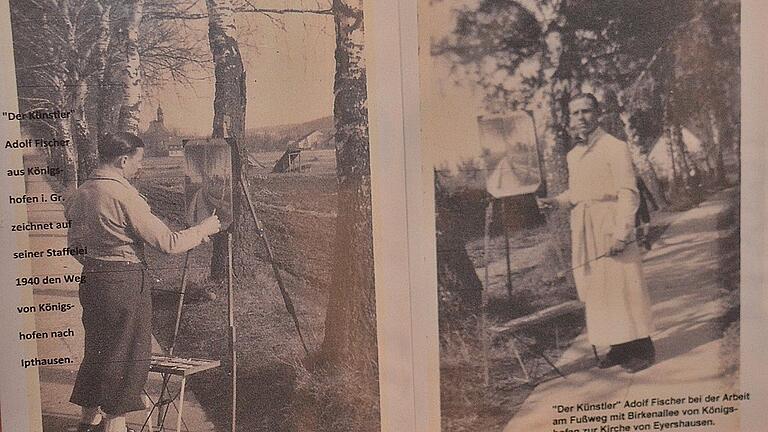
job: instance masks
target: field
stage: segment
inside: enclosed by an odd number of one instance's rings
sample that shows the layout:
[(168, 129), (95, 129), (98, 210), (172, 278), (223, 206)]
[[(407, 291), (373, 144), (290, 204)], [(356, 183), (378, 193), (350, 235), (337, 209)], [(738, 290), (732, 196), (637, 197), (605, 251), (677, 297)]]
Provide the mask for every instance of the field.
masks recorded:
[[(311, 165), (311, 169), (302, 173), (273, 174), (268, 172), (281, 153), (263, 153), (255, 155), (260, 164), (270, 163), (268, 170), (253, 168), (248, 176), (251, 195), (271, 243), (287, 289), (293, 300), (304, 335), (311, 350), (322, 342), (327, 288), (329, 282), (336, 207), (335, 159), (333, 150), (304, 151), (302, 163)], [(296, 386), (297, 370), (305, 356), (281, 297), (271, 268), (251, 224), (239, 232), (248, 253), (235, 255), (235, 318), (237, 329), (238, 364), (238, 429), (244, 431), (294, 431), (290, 409)], [(226, 286), (207, 280), (212, 246), (207, 244), (192, 250), (189, 261), (190, 277), (187, 290), (193, 300), (185, 304), (175, 356), (223, 359), (223, 366), (190, 381), (192, 390), (218, 428), (224, 429), (229, 419), (229, 383), (227, 357), (227, 319)], [(181, 228), (183, 209), (183, 175), (181, 158), (147, 158), (138, 186), (156, 213), (174, 227)], [(166, 348), (170, 347), (177, 297), (184, 260), (184, 256), (168, 256), (151, 250), (147, 258), (155, 303), (154, 326), (156, 338)], [(215, 293), (217, 299), (202, 302), (199, 294), (204, 288)]]

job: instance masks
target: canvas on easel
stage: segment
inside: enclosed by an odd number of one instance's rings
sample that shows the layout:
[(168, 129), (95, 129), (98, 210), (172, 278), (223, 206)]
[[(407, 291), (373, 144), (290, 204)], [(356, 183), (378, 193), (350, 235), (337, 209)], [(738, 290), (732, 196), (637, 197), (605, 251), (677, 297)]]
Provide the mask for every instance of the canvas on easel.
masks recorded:
[(230, 147), (224, 139), (212, 139), (210, 140), (194, 140), (186, 141), (184, 145), (185, 169), (185, 192), (186, 204), (185, 221), (189, 226), (193, 226), (215, 213), (221, 222), (223, 231), (227, 229), (232, 222), (232, 168)]

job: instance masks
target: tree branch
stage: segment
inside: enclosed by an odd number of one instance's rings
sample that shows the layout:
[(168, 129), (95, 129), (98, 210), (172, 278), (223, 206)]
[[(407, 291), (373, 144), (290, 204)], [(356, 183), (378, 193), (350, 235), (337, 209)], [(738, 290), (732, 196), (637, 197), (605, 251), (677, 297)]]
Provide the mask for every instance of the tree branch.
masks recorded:
[[(295, 9), (291, 8), (281, 9), (259, 8), (249, 3), (247, 7), (242, 7), (235, 10), (236, 13), (256, 13), (266, 15), (306, 14), (323, 15), (333, 16), (333, 8), (323, 9)], [(166, 12), (158, 11), (145, 14), (147, 18), (157, 19), (178, 20), (199, 20), (208, 19), (208, 13)]]
[(249, 1), (245, 0), (245, 3), (249, 6), (246, 8), (240, 8), (235, 11), (238, 12), (256, 13), (269, 14), (288, 14), (297, 13), (304, 14), (302, 13), (325, 15), (333, 15), (333, 8), (323, 9), (294, 9), (290, 8), (282, 9), (259, 8), (255, 6)]

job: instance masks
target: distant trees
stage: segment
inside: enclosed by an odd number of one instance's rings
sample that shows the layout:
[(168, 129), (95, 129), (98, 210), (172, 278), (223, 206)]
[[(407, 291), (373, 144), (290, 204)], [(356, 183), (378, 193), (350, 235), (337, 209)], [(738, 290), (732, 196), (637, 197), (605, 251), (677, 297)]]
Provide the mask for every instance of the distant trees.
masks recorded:
[[(704, 170), (720, 184), (724, 176), (723, 149), (736, 149), (735, 132), (738, 128), (738, 57), (739, 11), (738, 2), (725, 0), (711, 2), (650, 0), (642, 2), (627, 0), (612, 2), (592, 1), (533, 0), (528, 2), (481, 0), (476, 6), (460, 8), (456, 13), (456, 25), (452, 33), (432, 46), (433, 54), (451, 59), (456, 67), (485, 89), (489, 108), (499, 111), (524, 108), (534, 112), (542, 148), (548, 193), (556, 193), (563, 188), (566, 174), (561, 158), (569, 146), (567, 132), (567, 103), (571, 94), (586, 88), (616, 95), (610, 114), (624, 126), (624, 136), (633, 148), (635, 163), (653, 191), (659, 188), (647, 159), (649, 145), (664, 133), (700, 122), (708, 163)], [(693, 163), (680, 148), (676, 133), (671, 134), (676, 160), (683, 165)], [(687, 174), (677, 168), (674, 182), (685, 183)]]

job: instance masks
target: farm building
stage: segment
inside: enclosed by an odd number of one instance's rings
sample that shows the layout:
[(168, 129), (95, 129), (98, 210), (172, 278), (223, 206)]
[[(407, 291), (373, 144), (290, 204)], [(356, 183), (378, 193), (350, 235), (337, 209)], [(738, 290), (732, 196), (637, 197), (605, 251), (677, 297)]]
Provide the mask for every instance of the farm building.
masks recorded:
[(333, 134), (326, 130), (315, 130), (304, 136), (288, 143), (288, 148), (293, 149), (308, 150), (322, 148), (333, 148), (331, 141), (333, 138)]
[(296, 172), (295, 171), (301, 172), (301, 149), (287, 149), (283, 154), (279, 160), (275, 164), (273, 170), (274, 173)]

